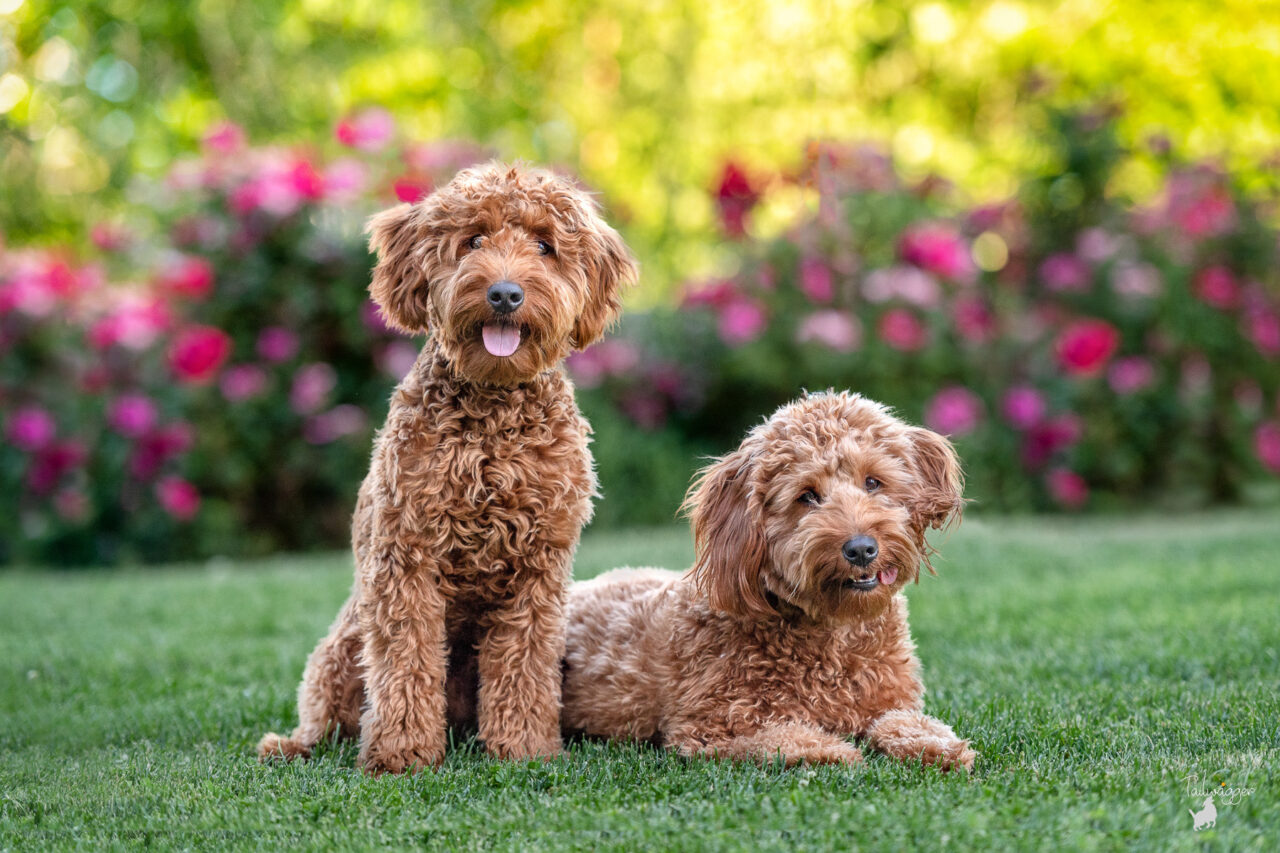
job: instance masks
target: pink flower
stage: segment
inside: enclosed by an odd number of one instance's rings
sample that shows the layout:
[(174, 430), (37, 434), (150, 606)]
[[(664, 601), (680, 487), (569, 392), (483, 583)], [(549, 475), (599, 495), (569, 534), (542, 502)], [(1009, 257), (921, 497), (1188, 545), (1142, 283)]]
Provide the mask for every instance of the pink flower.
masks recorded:
[(1258, 425), (1254, 433), (1254, 446), (1255, 452), (1261, 462), (1273, 473), (1280, 474), (1280, 421), (1273, 420), (1264, 422)]
[(137, 441), (128, 461), (128, 470), (133, 477), (140, 480), (151, 479), (165, 463), (189, 449), (193, 442), (192, 430), (189, 425), (183, 422), (176, 422), (160, 428), (144, 436)]
[(1096, 319), (1084, 319), (1072, 323), (1063, 330), (1056, 341), (1055, 350), (1059, 365), (1069, 375), (1082, 377), (1096, 375), (1103, 369), (1120, 344), (1119, 332), (1109, 323)]
[(965, 340), (971, 343), (980, 344), (990, 340), (996, 332), (996, 323), (993, 314), (981, 297), (958, 297), (952, 305), (952, 321), (957, 333)]
[(810, 257), (801, 259), (799, 273), (800, 288), (810, 301), (817, 303), (829, 302), (834, 296), (834, 283), (831, 269), (821, 259)]
[(158, 417), (158, 411), (154, 402), (145, 395), (134, 393), (123, 395), (115, 400), (108, 409), (107, 420), (111, 427), (125, 437), (136, 438), (150, 431), (154, 426)]
[(1280, 316), (1268, 309), (1257, 309), (1249, 312), (1243, 320), (1246, 332), (1259, 351), (1266, 356), (1273, 357), (1280, 355)]
[(219, 384), (223, 397), (230, 402), (239, 402), (257, 397), (266, 389), (268, 378), (265, 370), (256, 365), (241, 364), (227, 367), (222, 373)]
[(12, 413), (6, 420), (6, 436), (13, 445), (24, 451), (36, 451), (48, 446), (56, 434), (56, 424), (51, 414), (46, 410), (37, 406), (26, 406)]
[(308, 419), (304, 425), (303, 436), (309, 443), (318, 445), (327, 444), (342, 437), (362, 432), (367, 428), (367, 418), (363, 411), (354, 405), (344, 404)]
[(728, 279), (718, 279), (686, 285), (681, 301), (681, 307), (697, 307), (708, 306), (718, 308), (722, 308), (738, 297), (738, 291), (735, 282)]
[(1140, 356), (1131, 356), (1118, 359), (1112, 364), (1108, 371), (1108, 382), (1116, 394), (1125, 395), (1140, 391), (1150, 386), (1155, 378), (1155, 369), (1149, 360)]
[(243, 150), (246, 144), (246, 136), (244, 130), (235, 123), (228, 121), (222, 121), (212, 127), (205, 135), (202, 140), (203, 147), (210, 152), (224, 155), (237, 153)]
[(1239, 304), (1240, 290), (1234, 277), (1229, 269), (1223, 266), (1211, 266), (1197, 273), (1194, 280), (1194, 291), (1197, 297), (1212, 307), (1222, 310), (1230, 310)]
[(1091, 270), (1085, 262), (1074, 254), (1066, 253), (1056, 253), (1049, 256), (1042, 264), (1039, 271), (1040, 277), (1047, 290), (1054, 292), (1080, 292), (1088, 289), (1091, 278)]
[(51, 443), (37, 451), (34, 462), (27, 472), (27, 485), (36, 494), (47, 494), (54, 489), (65, 474), (77, 468), (87, 459), (88, 454), (85, 445), (76, 439)]
[(737, 238), (745, 236), (748, 216), (760, 199), (760, 192), (755, 182), (743, 166), (733, 161), (727, 161), (724, 166), (717, 183), (717, 187), (715, 192), (722, 225), (728, 235)]
[(1082, 428), (1079, 419), (1069, 413), (1036, 423), (1025, 434), (1022, 448), (1024, 461), (1028, 467), (1036, 468), (1046, 463), (1057, 453), (1074, 445), (1081, 438)]
[(210, 381), (231, 353), (232, 345), (231, 338), (219, 328), (198, 325), (188, 327), (177, 334), (169, 349), (168, 359), (170, 368), (180, 381), (189, 384), (203, 384)]
[(927, 330), (917, 315), (906, 308), (894, 308), (885, 312), (880, 318), (877, 328), (878, 337), (897, 351), (912, 352), (922, 349), (928, 342)]
[(767, 323), (765, 308), (756, 300), (746, 297), (737, 297), (721, 309), (719, 316), (718, 329), (721, 339), (730, 346), (737, 346), (745, 344), (757, 338), (763, 331)]
[(802, 320), (797, 329), (796, 340), (801, 343), (816, 341), (837, 352), (848, 353), (857, 349), (861, 342), (861, 329), (856, 319), (844, 311), (833, 309), (826, 309), (812, 312)]
[(1093, 227), (1083, 231), (1077, 236), (1076, 247), (1077, 254), (1085, 261), (1094, 264), (1102, 263), (1116, 254), (1123, 246), (1123, 239), (1098, 227)]
[(412, 175), (404, 175), (394, 181), (393, 188), (396, 198), (402, 202), (415, 203), (425, 198), (431, 194), (433, 187), (431, 180), (425, 177)]
[(1061, 506), (1068, 509), (1079, 509), (1087, 503), (1089, 496), (1088, 486), (1084, 479), (1077, 473), (1066, 468), (1055, 468), (1046, 475), (1046, 485), (1052, 499)]
[(357, 198), (367, 185), (367, 168), (359, 161), (349, 158), (345, 158), (333, 162), (323, 171), (324, 195), (329, 199), (348, 201)]
[(111, 312), (97, 320), (90, 326), (87, 336), (90, 344), (96, 349), (104, 350), (117, 345), (136, 351), (145, 349), (155, 342), (159, 336), (170, 328), (173, 322), (172, 314), (166, 304), (158, 298), (147, 298), (131, 295), (121, 299)]
[(290, 393), (290, 405), (297, 414), (308, 414), (316, 411), (324, 406), (337, 383), (337, 374), (333, 367), (325, 362), (304, 365), (295, 372)]
[(1005, 419), (1016, 428), (1026, 430), (1041, 422), (1048, 407), (1043, 394), (1030, 386), (1016, 386), (1006, 391), (1002, 403), (1002, 412)]
[(1111, 275), (1111, 287), (1117, 295), (1129, 299), (1155, 298), (1164, 289), (1160, 273), (1154, 266), (1145, 263), (1117, 262), (1113, 268)]
[(286, 361), (294, 357), (299, 350), (299, 339), (295, 333), (283, 327), (274, 326), (265, 328), (260, 332), (256, 345), (256, 350), (259, 356), (270, 363), (278, 363)]
[(388, 111), (380, 107), (370, 107), (340, 121), (335, 128), (335, 136), (343, 145), (371, 152), (382, 150), (392, 140), (396, 129), (394, 119)]
[(968, 389), (956, 385), (939, 391), (925, 406), (924, 421), (931, 429), (943, 434), (953, 436), (964, 436), (974, 431), (981, 421), (983, 414), (983, 405), (979, 397)]
[(195, 299), (203, 299), (211, 292), (214, 282), (214, 273), (212, 265), (205, 258), (178, 254), (160, 272), (156, 281), (164, 293)]
[(904, 231), (899, 240), (898, 247), (899, 257), (904, 261), (929, 271), (943, 278), (959, 283), (969, 283), (974, 279), (975, 269), (967, 249), (957, 232), (948, 225), (940, 223), (931, 223), (913, 226)]
[(941, 300), (942, 292), (935, 278), (926, 271), (910, 266), (896, 265), (888, 268), (876, 270), (870, 273), (863, 283), (863, 293), (868, 301), (879, 304), (897, 299), (924, 309), (935, 308)]
[(169, 476), (160, 480), (155, 487), (155, 494), (161, 506), (167, 514), (179, 521), (189, 521), (198, 513), (201, 501), (198, 491), (191, 483), (177, 476)]

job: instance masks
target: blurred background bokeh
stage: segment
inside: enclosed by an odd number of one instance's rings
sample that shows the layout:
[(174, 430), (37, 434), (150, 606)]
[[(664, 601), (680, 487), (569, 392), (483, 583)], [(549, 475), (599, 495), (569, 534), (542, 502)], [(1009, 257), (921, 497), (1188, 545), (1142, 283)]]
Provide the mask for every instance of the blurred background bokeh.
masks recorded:
[(644, 272), (619, 333), (570, 360), (604, 485), (596, 526), (667, 523), (702, 455), (727, 451), (748, 427), (804, 388), (850, 387), (954, 437), (966, 462), (975, 512), (1122, 512), (1280, 499), (1280, 273), (1276, 269), (1280, 148), (1280, 5), (1269, 2), (719, 2), (423, 2), (416, 0), (208, 0), (194, 2), (0, 0), (0, 562), (85, 565), (343, 547), (351, 505), (390, 392), (418, 345), (385, 329), (364, 295), (370, 263), (360, 229), (370, 212), (425, 195), (464, 165), (491, 157), (524, 158), (581, 176), (640, 257)]

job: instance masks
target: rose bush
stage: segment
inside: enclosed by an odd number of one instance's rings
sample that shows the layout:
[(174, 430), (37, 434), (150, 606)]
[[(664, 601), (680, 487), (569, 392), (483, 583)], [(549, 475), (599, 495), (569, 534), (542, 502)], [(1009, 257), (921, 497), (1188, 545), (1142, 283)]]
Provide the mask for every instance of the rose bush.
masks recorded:
[[(848, 387), (883, 401), (957, 440), (979, 507), (1005, 510), (1097, 508), (1235, 500), (1280, 471), (1280, 314), (1274, 198), (1264, 186), (1245, 189), (1215, 165), (1177, 163), (1167, 151), (1129, 151), (1115, 140), (1105, 116), (1066, 113), (1056, 118), (1052, 164), (1005, 202), (971, 207), (938, 178), (908, 183), (887, 157), (866, 146), (813, 143), (796, 172), (769, 176), (732, 161), (711, 188), (735, 265), (732, 275), (688, 284), (678, 305), (625, 315), (621, 331), (569, 361), (581, 404), (593, 424), (603, 491), (596, 524), (668, 522), (701, 456), (731, 449), (747, 427), (805, 388)], [(0, 247), (1, 561), (91, 563), (344, 546), (354, 497), (391, 387), (412, 363), (419, 343), (390, 333), (365, 295), (370, 263), (361, 229), (367, 214), (400, 200), (414, 200), (484, 153), (470, 144), (405, 144), (386, 112), (369, 110), (342, 119), (327, 150), (254, 148), (233, 124), (212, 128), (200, 153), (134, 193), (140, 208), (92, 230), (90, 252)], [(760, 238), (752, 217), (776, 197), (808, 199), (807, 212), (776, 237)], [(1139, 161), (1165, 175), (1160, 192), (1140, 205), (1123, 196), (1116, 177)]]

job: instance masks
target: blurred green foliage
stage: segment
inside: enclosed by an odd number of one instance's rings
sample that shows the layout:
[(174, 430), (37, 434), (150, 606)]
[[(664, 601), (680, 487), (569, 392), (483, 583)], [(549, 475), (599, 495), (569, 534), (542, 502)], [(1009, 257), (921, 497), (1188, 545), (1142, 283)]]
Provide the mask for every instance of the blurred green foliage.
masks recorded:
[[(422, 0), (197, 0), (178, 4), (138, 0), (0, 0), (0, 231), (9, 243), (77, 238), (123, 200), (136, 173), (159, 174), (215, 121), (226, 117), (248, 128), (255, 142), (326, 140), (336, 117), (368, 103), (390, 107), (412, 138), (472, 138), (505, 155), (563, 164), (583, 175), (610, 200), (647, 269), (639, 302), (657, 301), (687, 276), (730, 275), (736, 256), (719, 245), (714, 204), (706, 192), (730, 155), (763, 172), (791, 162), (805, 137), (877, 138), (888, 143), (906, 177), (938, 171), (980, 198), (1008, 196), (1019, 173), (1063, 171), (1042, 140), (1041, 105), (1106, 100), (1123, 106), (1118, 130), (1127, 143), (1166, 133), (1190, 157), (1225, 151), (1240, 164), (1266, 163), (1280, 134), (1280, 4), (1247, 0), (992, 2), (837, 0), (750, 3), (721, 0), (517, 2)], [(1156, 190), (1158, 171), (1138, 160), (1114, 178), (1123, 194), (1140, 198)], [(767, 232), (795, 213), (784, 205), (755, 218), (755, 229)]]

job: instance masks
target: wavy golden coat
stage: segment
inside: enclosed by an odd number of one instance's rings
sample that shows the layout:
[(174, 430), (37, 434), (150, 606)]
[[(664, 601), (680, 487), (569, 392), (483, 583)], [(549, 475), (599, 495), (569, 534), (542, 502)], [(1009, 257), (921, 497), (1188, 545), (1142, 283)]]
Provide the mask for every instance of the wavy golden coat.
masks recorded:
[[(299, 692), (300, 724), (289, 737), (268, 733), (259, 744), (259, 756), (305, 757), (324, 736), (360, 737), (359, 763), (368, 773), (400, 772), (440, 765), (445, 753), (447, 723), (475, 722), (489, 754), (510, 759), (553, 755), (561, 750), (559, 711), (564, 599), (581, 527), (589, 519), (596, 481), (588, 448), (589, 431), (559, 365), (568, 352), (597, 340), (618, 314), (620, 290), (637, 278), (636, 264), (619, 236), (601, 218), (594, 202), (573, 184), (548, 172), (491, 163), (462, 172), (426, 200), (385, 211), (370, 221), (371, 247), (379, 253), (370, 291), (389, 323), (408, 332), (431, 333), (416, 363), (394, 392), (386, 423), (376, 438), (371, 468), (359, 492), (352, 528), (357, 577), (352, 595), (308, 661)], [(518, 285), (520, 303), (507, 305), (499, 314), (492, 289), (498, 283)]]

